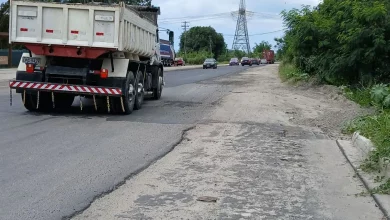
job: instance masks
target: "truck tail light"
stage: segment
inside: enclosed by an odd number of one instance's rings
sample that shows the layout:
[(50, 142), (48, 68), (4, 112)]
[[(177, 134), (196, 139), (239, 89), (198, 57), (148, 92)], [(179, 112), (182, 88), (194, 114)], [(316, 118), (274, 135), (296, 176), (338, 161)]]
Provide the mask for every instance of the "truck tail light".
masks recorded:
[(108, 69), (101, 69), (100, 73), (100, 77), (103, 79), (108, 78)]
[(34, 73), (34, 67), (35, 69), (34, 64), (26, 64), (26, 72), (29, 73)]

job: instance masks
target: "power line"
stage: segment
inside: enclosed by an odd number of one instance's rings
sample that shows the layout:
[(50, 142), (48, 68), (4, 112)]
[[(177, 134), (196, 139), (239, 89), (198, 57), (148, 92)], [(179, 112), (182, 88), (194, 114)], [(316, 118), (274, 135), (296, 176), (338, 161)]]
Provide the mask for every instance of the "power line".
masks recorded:
[[(254, 34), (250, 34), (247, 36), (256, 36), (269, 34), (278, 32), (283, 31), (288, 29), (286, 28), (284, 29), (282, 29), (274, 31), (261, 33)], [(234, 36), (236, 35), (230, 34), (223, 34), (223, 36)]]
[[(177, 17), (161, 19), (160, 18), (159, 23), (171, 24), (176, 23), (180, 23), (184, 20), (191, 21), (196, 21), (214, 19), (225, 18), (233, 16), (234, 17), (238, 17), (239, 13), (238, 11), (234, 11), (232, 12), (228, 12), (212, 14), (196, 16)], [(280, 15), (275, 14), (258, 12), (246, 11), (247, 13), (247, 17), (255, 17), (265, 19), (280, 19)]]
[(226, 15), (230, 15), (231, 12), (226, 12), (222, 13), (210, 14), (204, 15), (190, 16), (180, 17), (164, 18), (160, 19), (160, 21), (173, 20), (185, 19), (188, 20), (186, 19), (197, 18), (204, 17), (217, 16)]

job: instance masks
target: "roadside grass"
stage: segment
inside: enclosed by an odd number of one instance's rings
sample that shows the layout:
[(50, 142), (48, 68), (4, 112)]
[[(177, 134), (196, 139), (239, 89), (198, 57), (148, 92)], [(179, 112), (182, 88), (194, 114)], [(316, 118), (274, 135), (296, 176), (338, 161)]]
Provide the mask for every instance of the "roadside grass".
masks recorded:
[[(363, 107), (370, 107), (374, 106), (377, 110), (375, 114), (369, 115), (361, 116), (350, 121), (344, 126), (343, 133), (350, 134), (357, 131), (362, 135), (372, 141), (376, 148), (369, 155), (362, 164), (360, 168), (366, 172), (378, 173), (381, 168), (380, 166), (387, 163), (390, 167), (390, 87), (383, 84), (378, 84), (371, 87), (355, 86), (341, 86), (342, 91), (347, 98), (357, 103)], [(297, 68), (291, 64), (282, 62), (279, 66), (279, 76), (283, 82), (289, 82), (296, 83), (301, 81), (310, 83), (311, 79), (315, 80), (315, 76), (311, 77), (306, 73)], [(390, 179), (386, 179), (382, 176), (377, 176), (376, 180), (380, 180), (381, 185), (371, 191), (373, 193), (390, 194)]]
[(343, 90), (345, 96), (349, 99), (355, 102), (364, 107), (367, 107), (372, 106), (371, 99), (370, 89), (364, 88), (352, 88), (343, 86), (343, 87), (340, 88)]
[[(374, 89), (370, 88), (355, 89), (343, 88), (345, 96), (351, 100), (365, 107), (374, 106), (377, 108), (377, 112), (372, 115), (367, 115), (358, 117), (347, 123), (343, 130), (344, 133), (351, 134), (356, 131), (365, 137), (371, 140), (375, 147), (375, 148), (363, 162), (361, 168), (363, 171), (371, 173), (379, 173), (381, 163), (390, 164), (390, 110), (381, 105), (376, 104), (372, 99), (375, 98)], [(381, 175), (376, 178), (381, 180), (382, 184), (371, 192), (373, 193), (390, 194), (390, 179), (384, 179)]]
[(291, 64), (282, 62), (279, 66), (279, 75), (281, 79), (283, 82), (288, 81), (294, 83), (295, 83), (299, 81), (306, 81), (309, 79), (309, 75), (306, 73), (305, 73)]

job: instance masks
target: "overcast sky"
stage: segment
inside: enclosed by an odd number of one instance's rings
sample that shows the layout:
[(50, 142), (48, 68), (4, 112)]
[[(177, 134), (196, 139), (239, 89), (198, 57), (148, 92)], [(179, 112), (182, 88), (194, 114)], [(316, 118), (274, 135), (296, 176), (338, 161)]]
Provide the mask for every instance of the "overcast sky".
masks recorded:
[[(152, 0), (152, 4), (161, 8), (161, 12), (159, 26), (165, 28), (175, 31), (175, 50), (178, 50), (179, 36), (183, 31), (181, 21), (189, 20), (189, 27), (198, 26), (212, 26), (219, 33), (223, 33), (229, 49), (231, 49), (236, 27), (236, 21), (230, 13), (238, 10), (240, 0)], [(301, 8), (302, 5), (309, 5), (314, 6), (318, 4), (320, 0), (246, 0), (247, 10), (253, 12), (248, 17), (248, 28), (249, 36), (251, 49), (257, 43), (265, 40), (274, 45), (274, 37), (279, 37), (283, 36), (283, 31), (262, 35), (259, 34), (277, 31), (283, 29), (283, 25), (280, 16), (280, 12), (285, 9), (289, 10), (293, 8)], [(162, 31), (160, 38), (165, 39), (169, 37)], [(215, 15), (211, 18), (207, 19), (201, 19), (201, 18), (210, 15)], [(172, 19), (186, 17), (185, 19)], [(6, 0), (0, 0), (1, 3)]]
[[(189, 26), (212, 26), (219, 33), (223, 33), (229, 49), (231, 49), (236, 27), (236, 22), (228, 12), (237, 11), (239, 7), (240, 0), (197, 0), (193, 1), (185, 0), (152, 0), (152, 4), (161, 8), (161, 12), (159, 26), (165, 28), (172, 29), (175, 33), (175, 49), (178, 51), (179, 37), (183, 30), (180, 22), (187, 20), (190, 22)], [(301, 8), (302, 5), (306, 5), (317, 6), (320, 0), (246, 0), (247, 10), (254, 12), (248, 19), (248, 28), (249, 36), (251, 49), (257, 43), (265, 40), (274, 45), (274, 37), (278, 37), (283, 36), (283, 31), (262, 35), (256, 35), (258, 34), (276, 31), (283, 29), (283, 25), (280, 16), (280, 12), (285, 9)], [(220, 16), (216, 16), (211, 19), (202, 20), (198, 19), (204, 15), (218, 14), (221, 13), (227, 13)], [(169, 18), (184, 17), (189, 17), (195, 16), (190, 19), (174, 20)], [(168, 40), (168, 36), (163, 32), (160, 38)]]

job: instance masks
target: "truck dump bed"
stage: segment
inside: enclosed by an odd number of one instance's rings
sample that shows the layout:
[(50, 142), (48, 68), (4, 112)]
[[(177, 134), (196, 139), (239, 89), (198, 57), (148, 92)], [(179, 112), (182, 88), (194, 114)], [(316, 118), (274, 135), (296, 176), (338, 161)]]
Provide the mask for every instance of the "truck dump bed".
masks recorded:
[(112, 50), (124, 51), (147, 57), (154, 56), (155, 50), (157, 25), (157, 15), (160, 9), (150, 10), (137, 6), (130, 6), (123, 4), (106, 5), (94, 3), (86, 4), (68, 4), (41, 2), (12, 0), (10, 10), (10, 43), (57, 45), (76, 47), (105, 48)]

